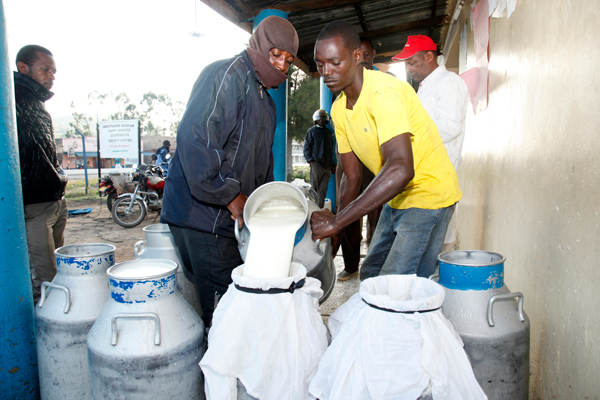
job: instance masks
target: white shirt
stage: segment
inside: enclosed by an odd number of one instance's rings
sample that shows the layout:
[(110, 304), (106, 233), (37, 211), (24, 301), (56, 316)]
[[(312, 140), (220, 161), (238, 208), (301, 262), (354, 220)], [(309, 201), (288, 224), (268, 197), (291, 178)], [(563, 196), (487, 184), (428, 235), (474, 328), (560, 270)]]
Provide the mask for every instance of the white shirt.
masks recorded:
[(457, 169), (462, 159), (461, 155), (464, 138), (466, 115), (469, 99), (468, 89), (464, 81), (456, 74), (449, 71), (443, 65), (438, 67), (422, 81), (417, 93), (419, 99), (438, 129), (453, 165)]

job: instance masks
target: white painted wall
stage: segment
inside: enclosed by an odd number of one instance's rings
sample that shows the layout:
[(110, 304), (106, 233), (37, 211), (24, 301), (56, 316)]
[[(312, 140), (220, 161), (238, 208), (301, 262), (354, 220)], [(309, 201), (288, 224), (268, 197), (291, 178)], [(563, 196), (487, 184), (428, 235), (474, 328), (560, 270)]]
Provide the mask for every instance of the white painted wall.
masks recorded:
[[(506, 255), (506, 283), (511, 290), (524, 292), (525, 310), (531, 320), (531, 358), (530, 399), (600, 399), (600, 37), (600, 3), (592, 0), (521, 0), (511, 18), (492, 19), (490, 25), (489, 66), (489, 108), (476, 116), (469, 115), (463, 157), (459, 175), (464, 196), (457, 209), (458, 219), (459, 245), (461, 249), (484, 249)], [(474, 58), (473, 32), (468, 32), (469, 61)], [(461, 25), (469, 15), (469, 0), (461, 13)], [(458, 34), (451, 50), (455, 60), (458, 52)]]

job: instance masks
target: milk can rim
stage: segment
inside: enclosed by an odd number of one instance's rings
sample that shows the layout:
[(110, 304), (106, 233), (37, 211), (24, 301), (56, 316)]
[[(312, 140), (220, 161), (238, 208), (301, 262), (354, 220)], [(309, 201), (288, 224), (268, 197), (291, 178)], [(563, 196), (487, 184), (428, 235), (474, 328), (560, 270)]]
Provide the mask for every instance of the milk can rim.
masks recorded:
[[(103, 243), (83, 243), (79, 244), (73, 244), (62, 246), (56, 249), (55, 249), (54, 253), (57, 258), (66, 258), (71, 259), (76, 258), (80, 259), (85, 258), (92, 258), (107, 255), (116, 251), (116, 247), (114, 245)], [(95, 253), (91, 254), (80, 254), (76, 255), (72, 254), (64, 254), (60, 252), (64, 249), (72, 248), (77, 247), (81, 247), (84, 246), (101, 246), (108, 247), (108, 250)]]
[[(146, 232), (155, 233), (153, 232), (160, 233), (164, 233), (169, 232), (170, 234), (170, 228), (168, 224), (158, 223), (159, 224), (155, 224), (149, 225), (147, 226), (142, 229), (146, 234)], [(162, 230), (154, 229), (149, 229), (157, 226), (161, 226)]]
[[(445, 252), (438, 255), (438, 261), (446, 264), (458, 266), (473, 267), (489, 267), (499, 265), (506, 261), (506, 257), (498, 253), (482, 250), (453, 250), (455, 251)], [(486, 263), (479, 262), (457, 261), (449, 261), (443, 257), (452, 253), (481, 253), (489, 255), (496, 256), (500, 258), (500, 260), (492, 262)]]
[[(300, 201), (304, 209), (304, 216), (303, 221), (300, 225), (298, 229), (300, 229), (305, 225), (308, 218), (308, 202), (303, 192), (297, 187), (287, 182), (277, 181), (273, 181), (262, 185), (255, 190), (253, 192), (248, 198), (245, 205), (251, 204), (251, 199), (260, 195), (262, 191), (271, 186), (281, 186), (287, 188), (292, 188), (291, 190), (296, 192), (303, 201)], [(247, 207), (245, 206), (243, 211), (243, 215), (245, 223), (244, 226), (251, 232), (250, 226), (247, 222)]]
[[(116, 264), (112, 266), (107, 269), (107, 274), (111, 280), (112, 279), (122, 281), (141, 281), (145, 280), (162, 278), (171, 275), (176, 274), (179, 266), (176, 262), (166, 259), (160, 259), (140, 259), (130, 260)], [(119, 267), (127, 266), (129, 264), (141, 264), (139, 263), (164, 264), (171, 264), (172, 268), (165, 272), (158, 274), (141, 276), (137, 277), (123, 277), (114, 275), (112, 272)]]

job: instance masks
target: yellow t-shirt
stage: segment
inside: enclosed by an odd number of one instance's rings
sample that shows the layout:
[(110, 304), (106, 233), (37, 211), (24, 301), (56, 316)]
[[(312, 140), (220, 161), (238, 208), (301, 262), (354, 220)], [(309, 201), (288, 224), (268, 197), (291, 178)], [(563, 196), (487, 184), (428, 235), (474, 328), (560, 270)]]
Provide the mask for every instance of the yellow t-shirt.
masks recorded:
[(384, 164), (380, 145), (403, 133), (410, 133), (413, 156), (415, 175), (402, 192), (388, 202), (389, 206), (396, 209), (418, 208), (427, 209), (437, 209), (451, 206), (463, 197), (459, 187), (456, 171), (451, 163), (437, 128), (423, 107), (415, 92), (410, 85), (390, 75), (381, 72), (364, 70), (363, 86), (360, 95), (352, 110), (346, 109), (346, 97), (343, 91), (333, 104), (331, 113), (334, 122), (339, 153), (354, 152), (367, 168), (377, 175)]

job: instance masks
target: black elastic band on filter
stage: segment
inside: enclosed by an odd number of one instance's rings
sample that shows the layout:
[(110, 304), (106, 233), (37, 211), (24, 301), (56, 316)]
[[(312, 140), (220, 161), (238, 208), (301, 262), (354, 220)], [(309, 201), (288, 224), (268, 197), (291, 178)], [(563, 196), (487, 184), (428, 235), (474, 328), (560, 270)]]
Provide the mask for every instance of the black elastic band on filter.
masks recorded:
[(383, 311), (395, 313), (407, 314), (422, 313), (426, 313), (436, 311), (441, 309), (441, 306), (437, 308), (433, 309), (424, 310), (406, 311), (399, 311), (381, 307), (372, 304), (361, 298), (364, 303), (373, 308), (376, 309)]
[(273, 288), (266, 290), (255, 288), (251, 288), (240, 286), (234, 283), (234, 285), (238, 290), (249, 293), (258, 294), (273, 294), (290, 293), (294, 293), (295, 290), (303, 287), (305, 283), (305, 278), (297, 282), (292, 282), (289, 288)]

